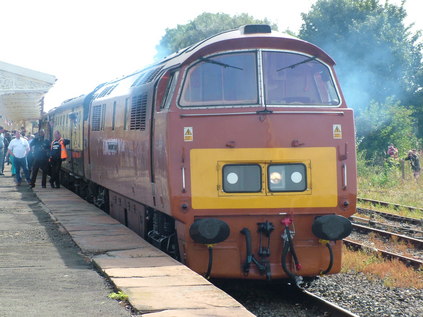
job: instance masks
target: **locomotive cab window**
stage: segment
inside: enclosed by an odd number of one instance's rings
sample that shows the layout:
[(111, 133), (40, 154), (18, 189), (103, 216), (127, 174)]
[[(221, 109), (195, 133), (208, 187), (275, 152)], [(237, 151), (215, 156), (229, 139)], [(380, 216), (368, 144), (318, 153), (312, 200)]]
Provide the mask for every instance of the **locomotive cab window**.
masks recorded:
[(317, 61), (316, 57), (284, 52), (267, 51), (263, 53), (263, 70), (265, 93), (265, 102), (269, 105), (304, 105), (327, 106), (338, 106), (340, 103), (340, 99), (337, 93), (329, 68), (321, 62)]
[(258, 104), (257, 65), (256, 52), (241, 52), (208, 57), (200, 58), (199, 62), (194, 65), (188, 70), (179, 102), (180, 106), (184, 107), (211, 106), (241, 105)]

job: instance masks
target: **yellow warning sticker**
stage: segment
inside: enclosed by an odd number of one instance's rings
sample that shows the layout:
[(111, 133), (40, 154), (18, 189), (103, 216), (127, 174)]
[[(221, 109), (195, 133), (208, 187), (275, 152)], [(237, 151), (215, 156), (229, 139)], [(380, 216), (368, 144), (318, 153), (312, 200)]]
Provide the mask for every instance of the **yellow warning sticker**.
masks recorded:
[(184, 140), (185, 142), (189, 142), (193, 141), (193, 128), (191, 127), (184, 127)]
[(342, 126), (339, 124), (334, 124), (333, 127), (333, 138), (336, 139), (342, 139)]

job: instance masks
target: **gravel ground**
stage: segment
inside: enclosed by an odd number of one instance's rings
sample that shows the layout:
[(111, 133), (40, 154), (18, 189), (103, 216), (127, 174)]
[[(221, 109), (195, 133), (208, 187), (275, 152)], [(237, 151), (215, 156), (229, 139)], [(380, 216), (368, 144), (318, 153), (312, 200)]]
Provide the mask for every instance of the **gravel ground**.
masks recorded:
[(423, 316), (423, 294), (422, 290), (416, 289), (394, 288), (386, 288), (381, 281), (377, 280), (370, 281), (363, 273), (342, 273), (340, 274), (318, 278), (308, 290), (331, 301), (361, 316), (371, 317), (374, 316), (385, 316), (418, 317)]
[(214, 280), (212, 282), (237, 300), (252, 313), (259, 317), (328, 317), (327, 313), (323, 311), (318, 307), (313, 306), (307, 303), (303, 302), (303, 297), (298, 295), (299, 291), (295, 287), (279, 282), (274, 282), (270, 284), (264, 281), (240, 280)]

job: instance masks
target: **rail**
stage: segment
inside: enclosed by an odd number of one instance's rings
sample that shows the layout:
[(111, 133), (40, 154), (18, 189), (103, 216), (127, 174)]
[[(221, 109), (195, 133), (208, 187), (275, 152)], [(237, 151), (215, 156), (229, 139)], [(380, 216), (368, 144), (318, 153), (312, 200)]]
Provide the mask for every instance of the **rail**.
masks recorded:
[(325, 314), (325, 316), (338, 317), (359, 317), (359, 316), (335, 304), (304, 289), (301, 289), (302, 293), (308, 298), (310, 302), (313, 302), (319, 307), (326, 312), (330, 313), (329, 314)]
[(408, 206), (387, 202), (369, 199), (367, 198), (360, 198), (360, 197), (356, 199), (360, 202), (367, 202), (372, 204), (373, 205), (379, 205), (388, 207), (393, 206), (393, 207), (398, 209), (400, 208), (407, 209), (411, 211), (418, 211), (423, 212), (423, 208)]
[(417, 235), (423, 237), (423, 231), (415, 229), (408, 227), (403, 227), (383, 222), (376, 221), (372, 219), (359, 217), (357, 216), (351, 216), (350, 219), (351, 220), (355, 223), (364, 224), (368, 225), (373, 228), (374, 227), (379, 227), (388, 228), (393, 231), (398, 232), (404, 232), (408, 234)]
[(418, 250), (423, 248), (423, 240), (418, 239), (399, 234), (366, 226), (353, 223), (353, 229), (360, 232), (365, 232), (367, 233), (372, 232), (376, 234), (377, 235), (390, 238), (394, 237), (398, 240), (404, 241), (415, 246)]
[(384, 250), (378, 249), (374, 247), (370, 247), (361, 243), (345, 238), (344, 240), (343, 238), (343, 243), (348, 247), (352, 248), (355, 250), (368, 250), (372, 252), (380, 255), (384, 258), (389, 259), (397, 259), (402, 262), (408, 266), (412, 266), (414, 269), (419, 270), (423, 265), (423, 261), (413, 258), (408, 257), (395, 253)]
[(423, 224), (423, 220), (421, 219), (414, 218), (401, 216), (396, 214), (389, 213), (371, 209), (363, 208), (359, 208), (358, 206), (357, 211), (359, 213), (371, 215), (377, 215), (389, 220), (397, 221), (410, 224), (417, 225), (421, 225)]

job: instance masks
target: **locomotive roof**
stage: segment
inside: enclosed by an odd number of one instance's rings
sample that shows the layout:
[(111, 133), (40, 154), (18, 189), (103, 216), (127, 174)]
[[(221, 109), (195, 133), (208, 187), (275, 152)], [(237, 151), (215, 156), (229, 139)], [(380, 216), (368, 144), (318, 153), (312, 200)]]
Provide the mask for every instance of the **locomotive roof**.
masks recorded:
[[(335, 63), (333, 59), (321, 49), (315, 45), (285, 33), (273, 31), (266, 25), (246, 25), (236, 29), (223, 32), (212, 36), (172, 54), (162, 60), (121, 78), (105, 83), (109, 85), (122, 81), (127, 78), (144, 72), (150, 69), (153, 70), (159, 67), (165, 69), (188, 63), (201, 56), (211, 54), (215, 51), (233, 49), (244, 49), (263, 48), (289, 50), (301, 52), (314, 56), (322, 60), (329, 65), (334, 65)], [(149, 74), (153, 76), (158, 74)]]
[[(283, 33), (272, 31), (268, 25), (246, 25), (236, 29), (223, 32), (212, 36), (172, 54), (162, 60), (147, 67), (132, 73), (121, 78), (106, 82), (98, 86), (95, 90), (90, 93), (94, 99), (105, 97), (115, 93), (119, 90), (139, 85), (150, 82), (158, 75), (162, 69), (167, 69), (177, 67), (181, 65), (187, 64), (203, 56), (212, 54), (216, 52), (230, 50), (262, 48), (269, 49), (276, 49), (299, 52), (311, 55), (321, 60), (330, 65), (336, 64), (331, 57), (318, 47), (310, 43), (290, 35)], [(70, 107), (82, 101), (88, 94), (70, 100), (64, 101), (60, 107), (61, 110)], [(54, 108), (51, 112), (55, 111), (58, 108)]]
[[(212, 36), (177, 52), (164, 59), (165, 60), (156, 64), (157, 65), (170, 63), (173, 64), (181, 64), (191, 59), (190, 56), (196, 56), (198, 52), (207, 51), (214, 47), (218, 48), (225, 43), (225, 46), (237, 48), (253, 48), (258, 47), (283, 49), (303, 52), (314, 56), (333, 66), (335, 63), (333, 59), (321, 49), (313, 44), (285, 33), (273, 31), (266, 25), (246, 25), (236, 29), (223, 32)], [(272, 39), (272, 44), (269, 45), (269, 39)]]

